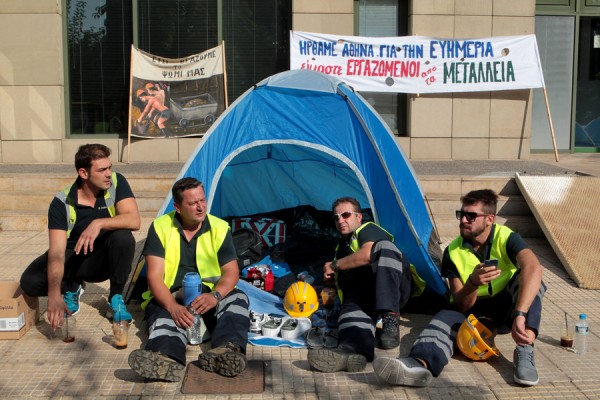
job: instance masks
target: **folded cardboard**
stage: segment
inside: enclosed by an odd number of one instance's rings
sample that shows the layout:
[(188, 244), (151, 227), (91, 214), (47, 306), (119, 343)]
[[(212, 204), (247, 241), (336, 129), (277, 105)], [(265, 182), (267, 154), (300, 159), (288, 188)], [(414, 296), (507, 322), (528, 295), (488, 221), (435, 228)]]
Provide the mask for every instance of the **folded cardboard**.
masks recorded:
[(11, 339), (18, 339), (36, 324), (39, 316), (39, 303), (38, 298), (28, 297), (22, 290), (18, 282), (8, 281), (0, 282), (0, 340)]

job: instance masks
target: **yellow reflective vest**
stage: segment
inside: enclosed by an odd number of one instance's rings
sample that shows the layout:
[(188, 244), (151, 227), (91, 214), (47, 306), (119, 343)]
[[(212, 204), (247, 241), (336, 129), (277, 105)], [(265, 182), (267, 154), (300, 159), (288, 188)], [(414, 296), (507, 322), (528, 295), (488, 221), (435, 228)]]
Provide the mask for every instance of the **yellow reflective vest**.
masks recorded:
[[(490, 294), (488, 285), (479, 286), (477, 293), (477, 297), (487, 297), (496, 295), (504, 289), (518, 268), (512, 263), (507, 254), (506, 247), (508, 239), (513, 231), (509, 228), (501, 225), (494, 224), (494, 236), (492, 240), (491, 249), (489, 259), (498, 259), (498, 268), (502, 271), (501, 275), (492, 281), (492, 293)], [(473, 271), (481, 262), (477, 256), (469, 249), (463, 246), (463, 237), (459, 236), (451, 242), (448, 247), (449, 257), (456, 267), (461, 281), (465, 284)]]
[[(65, 205), (66, 211), (68, 228), (67, 229), (67, 238), (69, 238), (70, 234), (76, 223), (76, 199), (69, 197), (69, 194), (75, 184), (66, 187), (55, 196), (57, 198)], [(115, 199), (116, 195), (117, 179), (117, 175), (113, 172), (111, 176), (112, 185), (105, 191), (104, 200), (111, 218), (116, 215)]]
[[(225, 239), (229, 226), (226, 221), (207, 214), (207, 218), (210, 225), (210, 230), (204, 233), (197, 238), (196, 245), (196, 264), (203, 283), (207, 285), (211, 290), (221, 277), (221, 270), (218, 259), (218, 252)], [(164, 283), (170, 289), (174, 283), (179, 268), (181, 245), (181, 237), (178, 229), (174, 222), (176, 211), (172, 211), (154, 220), (153, 225), (156, 232), (165, 250), (165, 262)], [(142, 295), (144, 301), (141, 306), (144, 309), (152, 298), (150, 289)]]

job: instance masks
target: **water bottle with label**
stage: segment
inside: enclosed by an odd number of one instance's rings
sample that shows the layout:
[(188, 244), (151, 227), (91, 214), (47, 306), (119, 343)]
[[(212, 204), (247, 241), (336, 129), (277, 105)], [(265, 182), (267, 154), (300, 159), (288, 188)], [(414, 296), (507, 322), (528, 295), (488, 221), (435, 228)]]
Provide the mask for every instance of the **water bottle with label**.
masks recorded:
[(574, 345), (574, 352), (580, 355), (584, 355), (587, 351), (587, 340), (589, 332), (589, 327), (586, 314), (581, 313), (579, 319), (575, 326)]
[(189, 272), (184, 276), (183, 283), (183, 300), (184, 304), (194, 316), (194, 322), (193, 326), (187, 329), (187, 335), (188, 343), (194, 345), (202, 343), (202, 316), (190, 308), (191, 303), (196, 297), (202, 293), (202, 282), (199, 274), (194, 272)]

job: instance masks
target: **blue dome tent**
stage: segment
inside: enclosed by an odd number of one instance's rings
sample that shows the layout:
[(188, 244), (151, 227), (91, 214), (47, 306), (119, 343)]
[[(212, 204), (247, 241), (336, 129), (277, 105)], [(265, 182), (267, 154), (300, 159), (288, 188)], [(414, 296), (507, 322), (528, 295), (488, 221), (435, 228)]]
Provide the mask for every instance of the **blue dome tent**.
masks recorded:
[[(244, 93), (224, 112), (206, 134), (186, 162), (177, 179), (188, 176), (194, 177), (203, 182), (208, 200), (208, 213), (221, 217), (252, 215), (309, 204), (319, 210), (330, 210), (333, 200), (343, 196), (354, 196), (364, 208), (370, 208), (375, 221), (394, 236), (396, 245), (408, 258), (431, 289), (440, 294), (446, 293), (447, 289), (428, 250), (432, 241), (433, 225), (426, 208), (423, 193), (410, 163), (387, 126), (373, 108), (350, 87), (333, 77), (309, 70), (293, 70), (274, 75), (262, 81)], [(159, 215), (173, 210), (172, 199), (170, 193), (159, 210)]]

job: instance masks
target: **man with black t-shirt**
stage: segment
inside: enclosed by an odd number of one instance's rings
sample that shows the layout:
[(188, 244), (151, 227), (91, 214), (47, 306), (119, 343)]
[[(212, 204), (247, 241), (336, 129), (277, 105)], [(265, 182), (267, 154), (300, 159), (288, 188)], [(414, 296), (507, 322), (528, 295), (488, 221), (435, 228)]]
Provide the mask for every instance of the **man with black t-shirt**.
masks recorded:
[(87, 144), (80, 146), (75, 156), (75, 166), (78, 176), (73, 185), (67, 187), (58, 193), (52, 201), (48, 212), (49, 250), (31, 263), (21, 276), (21, 286), (25, 293), (33, 297), (48, 296), (48, 319), (52, 329), (62, 326), (66, 314), (75, 316), (80, 310), (80, 298), (84, 291), (84, 282), (100, 282), (110, 280), (107, 317), (114, 318), (116, 313), (121, 313), (116, 317), (122, 320), (131, 320), (132, 316), (127, 310), (123, 301), (122, 292), (128, 278), (135, 250), (135, 240), (131, 231), (139, 229), (141, 223), (136, 200), (126, 179), (121, 174), (112, 172), (112, 164), (109, 158), (111, 150), (102, 144)]
[(372, 221), (364, 223), (360, 205), (356, 198), (344, 197), (334, 201), (332, 208), (336, 227), (342, 236), (333, 261), (325, 263), (323, 269), (325, 282), (335, 279), (341, 301), (340, 315), (338, 319), (339, 347), (332, 349), (311, 349), (308, 354), (308, 361), (312, 368), (322, 372), (331, 372), (344, 371), (355, 372), (363, 370), (367, 362), (373, 360), (376, 341), (375, 326), (378, 316), (382, 315), (383, 327), (379, 340), (379, 348), (390, 349), (399, 346), (400, 340), (399, 336), (400, 310), (411, 296), (411, 273), (408, 261), (392, 242), (394, 237)]
[[(212, 349), (201, 353), (197, 362), (203, 370), (225, 376), (235, 376), (243, 372), (246, 366), (246, 349), (249, 326), (249, 301), (247, 295), (235, 287), (239, 279), (237, 256), (229, 226), (226, 221), (208, 214), (205, 193), (201, 182), (194, 178), (182, 178), (175, 183), (172, 189), (173, 202), (175, 210), (155, 219), (149, 230), (143, 253), (146, 257), (149, 290), (143, 296), (143, 304), (149, 329), (149, 339), (144, 348), (133, 351), (129, 357), (129, 366), (144, 378), (172, 381), (180, 381), (186, 364), (187, 329), (193, 326), (195, 314), (201, 314), (207, 329), (211, 334)], [(197, 273), (201, 276), (203, 291), (185, 307), (181, 293), (184, 276), (190, 272)]]

